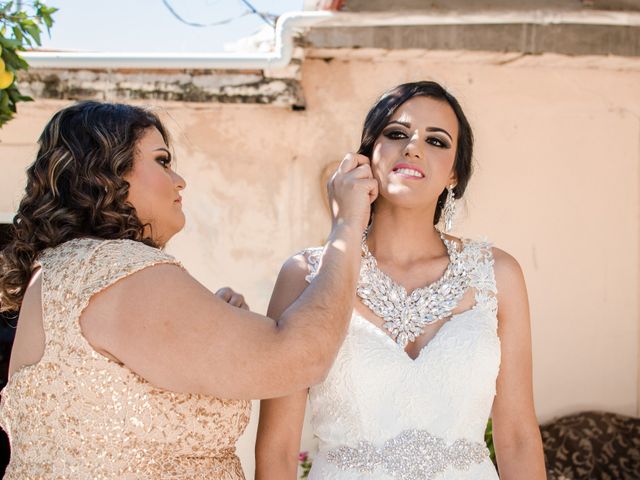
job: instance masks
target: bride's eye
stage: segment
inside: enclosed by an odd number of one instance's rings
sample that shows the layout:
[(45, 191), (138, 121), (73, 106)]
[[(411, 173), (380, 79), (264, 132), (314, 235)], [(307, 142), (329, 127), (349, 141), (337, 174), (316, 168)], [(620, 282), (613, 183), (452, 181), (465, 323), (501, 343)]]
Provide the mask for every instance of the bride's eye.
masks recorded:
[(450, 144), (444, 140), (440, 138), (436, 137), (428, 137), (426, 141), (427, 141), (428, 144), (435, 146), (439, 148), (450, 148)]
[(399, 130), (390, 130), (385, 132), (384, 131), (384, 136), (392, 140), (399, 139), (407, 138), (407, 136), (403, 131)]

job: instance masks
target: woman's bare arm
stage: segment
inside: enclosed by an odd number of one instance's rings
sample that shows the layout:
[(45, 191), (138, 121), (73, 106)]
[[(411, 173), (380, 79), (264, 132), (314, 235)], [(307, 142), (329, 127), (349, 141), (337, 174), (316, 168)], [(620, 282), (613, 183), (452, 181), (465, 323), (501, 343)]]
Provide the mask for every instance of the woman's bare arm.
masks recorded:
[(533, 402), (531, 344), (529, 308), (524, 278), (519, 265), (515, 259), (501, 250), (494, 249), (496, 279), (498, 287), (498, 331), (501, 342), (501, 364), (497, 384), (497, 393), (493, 408), (493, 437), (501, 480), (546, 480), (541, 439)]
[(356, 155), (346, 157), (332, 180), (334, 226), (326, 246), (319, 274), (299, 298), (284, 312), (278, 321), (228, 305), (177, 266), (159, 265), (145, 269), (118, 282), (93, 298), (81, 320), (85, 335), (97, 350), (118, 360), (156, 386), (173, 391), (208, 394), (228, 398), (265, 398), (285, 395), (305, 388), (320, 381), (328, 370), (346, 332), (359, 267), (361, 234), (368, 219), (369, 204), (378, 192), (365, 156)]

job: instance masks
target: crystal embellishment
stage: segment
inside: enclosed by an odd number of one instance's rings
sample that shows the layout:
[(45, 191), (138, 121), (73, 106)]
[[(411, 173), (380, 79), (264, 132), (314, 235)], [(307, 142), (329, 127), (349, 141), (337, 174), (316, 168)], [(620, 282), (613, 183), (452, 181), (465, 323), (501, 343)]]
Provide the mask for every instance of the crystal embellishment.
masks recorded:
[(370, 474), (377, 470), (381, 470), (399, 480), (423, 480), (433, 479), (448, 468), (452, 467), (458, 470), (468, 470), (472, 464), (479, 464), (489, 458), (489, 451), (485, 445), (477, 442), (472, 442), (465, 439), (459, 439), (448, 446), (443, 438), (434, 436), (423, 430), (406, 430), (397, 436), (387, 441), (382, 448), (377, 448), (369, 442), (362, 441), (355, 447), (340, 446), (327, 452), (326, 457), (328, 461), (342, 470), (355, 470), (361, 473)]
[(450, 261), (444, 275), (435, 282), (425, 287), (415, 289), (411, 294), (407, 294), (406, 290), (378, 268), (376, 259), (370, 252), (364, 238), (362, 246), (363, 252), (359, 281), (357, 287), (357, 294), (371, 311), (384, 320), (383, 326), (394, 340), (403, 348), (423, 333), (425, 326), (449, 316), (460, 300), (471, 283), (471, 278), (468, 263), (464, 261), (463, 250), (458, 251), (455, 242), (448, 240), (441, 233), (441, 238), (447, 249)]

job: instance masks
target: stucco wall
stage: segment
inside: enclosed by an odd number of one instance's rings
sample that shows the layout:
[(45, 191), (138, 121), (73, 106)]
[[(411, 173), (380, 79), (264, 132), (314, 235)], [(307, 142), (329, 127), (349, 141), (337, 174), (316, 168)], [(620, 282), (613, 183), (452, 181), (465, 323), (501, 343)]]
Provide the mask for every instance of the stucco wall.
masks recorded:
[[(458, 96), (474, 126), (477, 142), (477, 168), (466, 197), (466, 210), (456, 231), (467, 236), (485, 236), (518, 258), (526, 274), (531, 301), (536, 405), (540, 420), (583, 409), (600, 409), (634, 415), (638, 414), (640, 216), (640, 60), (574, 59), (547, 55), (525, 58), (455, 52), (377, 57), (376, 62), (356, 51), (352, 58), (325, 59), (327, 52), (312, 52), (303, 65), (302, 82), (307, 111), (293, 111), (275, 106), (165, 103), (160, 107), (174, 135), (179, 170), (189, 182), (183, 200), (189, 224), (168, 247), (201, 282), (213, 289), (227, 284), (245, 293), (253, 309), (264, 313), (280, 263), (301, 247), (320, 244), (327, 232), (329, 216), (323, 203), (320, 177), (324, 166), (357, 147), (362, 121), (372, 101), (385, 89), (401, 82), (427, 78), (440, 80)], [(34, 142), (48, 117), (66, 102), (41, 100), (21, 107), (17, 119), (0, 130), (0, 214), (13, 212), (23, 186), (23, 170), (33, 157)], [(241, 442), (240, 453), (251, 479), (254, 423)]]

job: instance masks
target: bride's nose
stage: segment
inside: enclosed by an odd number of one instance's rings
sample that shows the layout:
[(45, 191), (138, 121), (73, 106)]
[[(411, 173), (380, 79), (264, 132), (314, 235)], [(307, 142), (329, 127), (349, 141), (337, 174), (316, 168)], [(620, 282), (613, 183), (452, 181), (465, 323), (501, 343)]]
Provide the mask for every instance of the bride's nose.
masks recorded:
[(416, 134), (411, 137), (406, 145), (404, 150), (404, 154), (405, 158), (410, 159), (423, 159), (424, 155), (423, 148), (418, 135)]

